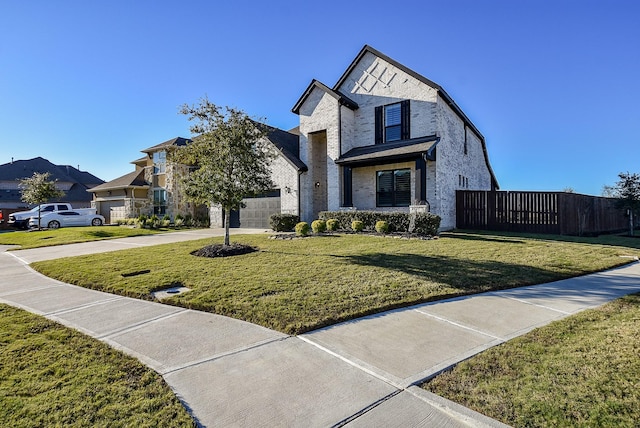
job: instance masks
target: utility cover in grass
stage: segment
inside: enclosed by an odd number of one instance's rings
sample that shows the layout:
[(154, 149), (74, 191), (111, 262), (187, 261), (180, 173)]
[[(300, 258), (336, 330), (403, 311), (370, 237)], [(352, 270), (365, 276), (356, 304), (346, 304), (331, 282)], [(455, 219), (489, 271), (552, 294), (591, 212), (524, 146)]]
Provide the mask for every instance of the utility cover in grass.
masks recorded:
[(246, 254), (258, 251), (258, 248), (247, 245), (236, 243), (234, 243), (227, 246), (220, 244), (210, 245), (202, 248), (191, 253), (193, 255), (203, 257), (208, 257), (212, 258), (219, 257), (226, 257), (239, 255)]

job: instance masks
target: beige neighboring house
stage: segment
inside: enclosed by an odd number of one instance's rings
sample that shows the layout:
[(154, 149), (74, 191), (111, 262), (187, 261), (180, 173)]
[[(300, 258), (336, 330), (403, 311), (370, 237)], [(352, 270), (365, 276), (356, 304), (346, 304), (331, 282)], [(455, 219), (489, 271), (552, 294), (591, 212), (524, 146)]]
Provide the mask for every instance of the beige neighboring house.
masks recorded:
[(179, 189), (179, 181), (190, 169), (186, 166), (167, 162), (166, 158), (167, 148), (171, 146), (183, 146), (189, 143), (190, 139), (177, 137), (141, 151), (146, 155), (132, 163), (135, 167), (135, 171), (88, 190), (93, 193), (92, 207), (96, 208), (97, 212), (105, 217), (107, 223), (114, 223), (118, 220), (137, 217), (142, 214), (147, 215), (170, 216), (173, 220), (177, 214), (184, 216), (190, 215), (195, 217), (198, 213), (198, 207), (186, 200)]
[[(147, 215), (155, 214), (161, 217), (167, 214), (173, 221), (176, 215), (210, 216), (211, 227), (222, 227), (224, 218), (222, 208), (215, 206), (209, 208), (195, 205), (187, 200), (180, 190), (180, 181), (190, 171), (188, 166), (167, 162), (166, 155), (168, 146), (184, 146), (193, 140), (181, 137), (177, 137), (142, 151), (146, 156), (133, 162), (135, 171), (90, 189), (93, 194), (92, 207), (96, 208), (97, 212), (105, 217), (107, 223), (114, 223), (121, 219), (134, 218), (142, 214)], [(267, 139), (277, 154), (271, 165), (272, 175), (275, 187), (266, 193), (244, 199), (242, 210), (231, 213), (231, 227), (267, 228), (270, 214), (282, 212), (297, 214), (299, 210), (299, 175), (308, 169), (298, 158), (298, 135), (268, 126)]]

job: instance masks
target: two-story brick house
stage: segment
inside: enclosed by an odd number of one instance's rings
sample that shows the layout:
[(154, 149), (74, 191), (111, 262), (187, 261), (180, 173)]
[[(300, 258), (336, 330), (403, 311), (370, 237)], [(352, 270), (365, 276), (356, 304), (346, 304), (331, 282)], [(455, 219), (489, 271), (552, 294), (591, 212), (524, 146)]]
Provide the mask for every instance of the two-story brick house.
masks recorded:
[(438, 85), (369, 46), (365, 46), (331, 89), (314, 79), (292, 109), (300, 118), (300, 158), (309, 168), (301, 177), (301, 217), (308, 221), (316, 218), (319, 211), (352, 208), (360, 210), (409, 210), (412, 205), (427, 205), (433, 213), (442, 216), (442, 229), (455, 228), (455, 190), (460, 189), (491, 190), (499, 186), (490, 166), (484, 137), (445, 91)]

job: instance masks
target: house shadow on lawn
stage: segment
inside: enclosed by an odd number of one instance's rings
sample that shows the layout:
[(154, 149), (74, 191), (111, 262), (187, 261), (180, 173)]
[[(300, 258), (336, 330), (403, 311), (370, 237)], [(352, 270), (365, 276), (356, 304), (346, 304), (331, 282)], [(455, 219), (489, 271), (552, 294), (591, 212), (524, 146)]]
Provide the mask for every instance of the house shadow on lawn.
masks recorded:
[(428, 256), (412, 254), (400, 254), (374, 253), (370, 254), (345, 256), (333, 256), (349, 263), (397, 271), (431, 282), (447, 285), (458, 290), (463, 294), (510, 288), (545, 283), (570, 277), (550, 270), (524, 265), (512, 264), (493, 261), (478, 261), (442, 256)]
[(634, 239), (640, 236), (631, 237), (625, 234), (604, 234), (594, 237), (566, 235), (556, 235), (527, 233), (469, 230), (458, 230), (451, 232), (445, 232), (440, 236), (452, 239), (457, 239), (479, 241), (507, 243), (525, 243), (520, 239), (530, 239), (546, 241), (587, 244), (628, 247), (629, 248), (640, 249), (640, 239)]

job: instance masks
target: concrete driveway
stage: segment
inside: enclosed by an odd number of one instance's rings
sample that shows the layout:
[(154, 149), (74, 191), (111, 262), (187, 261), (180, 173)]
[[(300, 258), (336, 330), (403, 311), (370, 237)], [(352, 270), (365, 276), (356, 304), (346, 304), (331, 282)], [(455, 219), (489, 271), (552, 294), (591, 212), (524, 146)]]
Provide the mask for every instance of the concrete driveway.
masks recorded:
[[(336, 426), (452, 426), (502, 426), (498, 422), (427, 392), (415, 386), (422, 380), (481, 351), (555, 320), (640, 290), (640, 264), (636, 263), (615, 270), (553, 283), (442, 301), (388, 312), (336, 325), (294, 337), (235, 319), (97, 292), (58, 282), (37, 273), (27, 266), (26, 262), (79, 254), (83, 251), (77, 245), (0, 253), (0, 301), (37, 313), (82, 331), (136, 357), (161, 374), (202, 426), (293, 426), (315, 427)], [(180, 240), (202, 238), (174, 233), (159, 237), (130, 238), (86, 245), (84, 251), (95, 252), (135, 245), (152, 245), (172, 239)]]

